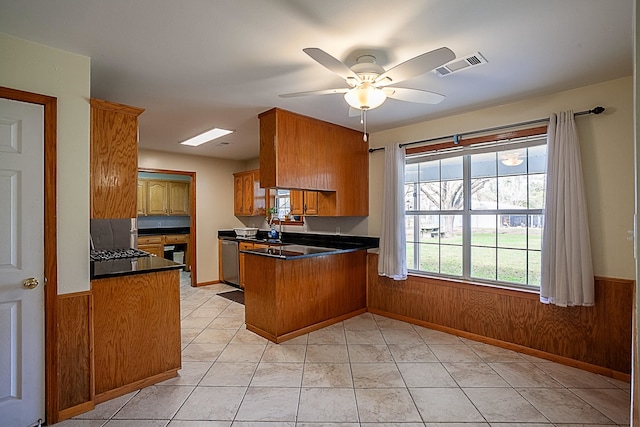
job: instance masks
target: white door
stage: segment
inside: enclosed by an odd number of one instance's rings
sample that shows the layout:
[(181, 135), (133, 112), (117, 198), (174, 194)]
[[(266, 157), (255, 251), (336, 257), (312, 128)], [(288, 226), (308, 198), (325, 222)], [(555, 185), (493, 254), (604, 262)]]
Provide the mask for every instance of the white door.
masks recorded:
[[(45, 415), (44, 358), (44, 266), (43, 145), (44, 127), (43, 106), (0, 98), (0, 427), (25, 427), (35, 425)], [(28, 289), (29, 279), (35, 279), (38, 283), (34, 289)]]

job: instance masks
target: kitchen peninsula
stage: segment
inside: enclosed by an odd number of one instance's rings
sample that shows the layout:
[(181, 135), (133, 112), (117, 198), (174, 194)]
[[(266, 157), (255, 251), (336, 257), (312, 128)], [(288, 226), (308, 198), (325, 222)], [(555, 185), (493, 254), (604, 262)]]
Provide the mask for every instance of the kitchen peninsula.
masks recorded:
[[(366, 311), (366, 265), (367, 249), (378, 247), (378, 238), (354, 236), (345, 236), (298, 233), (283, 233), (281, 242), (273, 243), (267, 248), (263, 247), (241, 251), (245, 258), (244, 286), (245, 298), (245, 319), (247, 329), (274, 342), (279, 343), (357, 315)], [(219, 239), (234, 239), (233, 232), (219, 231)], [(260, 233), (255, 241), (270, 244)]]

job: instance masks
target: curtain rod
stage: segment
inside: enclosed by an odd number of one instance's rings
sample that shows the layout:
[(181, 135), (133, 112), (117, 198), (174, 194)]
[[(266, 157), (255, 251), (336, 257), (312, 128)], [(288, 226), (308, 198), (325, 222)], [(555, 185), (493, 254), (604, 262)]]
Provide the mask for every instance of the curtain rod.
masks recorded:
[[(399, 144), (400, 147), (419, 144), (439, 141), (445, 139), (453, 139), (454, 143), (457, 145), (461, 137), (482, 133), (495, 131), (534, 124), (548, 122), (550, 118), (544, 118), (512, 124), (478, 130), (445, 136)], [(586, 115), (593, 114), (598, 115), (605, 111), (605, 107), (597, 106), (595, 108), (574, 113), (574, 116)], [(377, 148), (369, 148), (369, 153), (385, 149), (385, 147), (379, 147)]]

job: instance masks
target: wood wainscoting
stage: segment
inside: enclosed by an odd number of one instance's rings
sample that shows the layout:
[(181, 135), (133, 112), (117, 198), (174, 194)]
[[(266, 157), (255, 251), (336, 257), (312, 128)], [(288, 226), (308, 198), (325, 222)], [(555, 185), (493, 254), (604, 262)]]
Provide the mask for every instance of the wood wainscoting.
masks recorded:
[(58, 295), (58, 324), (59, 396), (59, 420), (63, 420), (93, 409), (94, 401), (92, 342), (93, 338), (92, 311), (93, 301), (91, 291)]
[(396, 281), (377, 275), (378, 254), (368, 254), (367, 307), (371, 312), (407, 321), (416, 324), (537, 356), (623, 380), (630, 381), (632, 345), (632, 319), (635, 282), (631, 280), (596, 277), (595, 284), (596, 304), (592, 307), (572, 307), (564, 308), (540, 303), (538, 293), (483, 286), (433, 278), (411, 276), (405, 281)]

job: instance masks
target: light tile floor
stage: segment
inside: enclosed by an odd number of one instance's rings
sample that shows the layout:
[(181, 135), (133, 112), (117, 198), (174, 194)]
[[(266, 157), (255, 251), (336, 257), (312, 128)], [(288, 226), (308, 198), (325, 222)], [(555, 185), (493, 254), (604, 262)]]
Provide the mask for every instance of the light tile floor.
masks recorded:
[(233, 288), (223, 284), (192, 289), (185, 281), (181, 288), (183, 364), (178, 377), (99, 405), (92, 411), (61, 423), (60, 427), (87, 426), (121, 427), (126, 426), (216, 427), (229, 426), (393, 426), (436, 426), (459, 427), (525, 425), (530, 426), (629, 425), (630, 385), (624, 382), (436, 331), (368, 313), (278, 345), (270, 342), (244, 329), (244, 307), (216, 294)]

